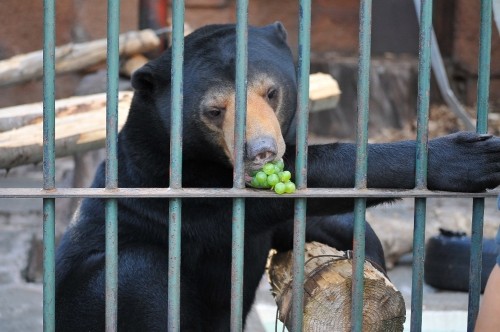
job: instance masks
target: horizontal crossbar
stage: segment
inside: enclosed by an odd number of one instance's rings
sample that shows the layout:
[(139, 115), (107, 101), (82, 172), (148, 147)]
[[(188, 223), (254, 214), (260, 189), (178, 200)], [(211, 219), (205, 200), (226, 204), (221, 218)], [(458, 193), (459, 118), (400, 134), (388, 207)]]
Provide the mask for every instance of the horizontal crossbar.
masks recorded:
[(388, 198), (421, 197), (452, 197), (475, 198), (496, 197), (500, 194), (500, 190), (495, 190), (477, 193), (468, 193), (437, 191), (414, 189), (409, 190), (393, 189), (351, 189), (313, 188), (298, 190), (292, 194), (278, 195), (269, 190), (243, 189), (239, 189), (229, 188), (225, 189), (213, 188), (185, 188), (181, 189), (161, 188), (119, 188), (115, 189), (95, 188), (59, 188), (51, 190), (45, 190), (38, 188), (0, 188), (0, 198), (70, 198), (74, 197), (111, 198), (121, 198), (125, 197), (136, 198), (193, 198), (198, 197), (229, 198), (241, 197), (254, 198), (258, 197), (261, 198), (320, 198), (369, 198), (384, 197)]

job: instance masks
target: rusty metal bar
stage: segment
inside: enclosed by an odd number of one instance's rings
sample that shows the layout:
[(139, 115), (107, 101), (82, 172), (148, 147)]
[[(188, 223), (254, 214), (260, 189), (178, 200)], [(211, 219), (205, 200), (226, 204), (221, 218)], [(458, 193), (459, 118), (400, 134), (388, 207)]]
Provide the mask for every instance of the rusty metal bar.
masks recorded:
[[(429, 99), (430, 89), (430, 61), (432, 22), (432, 0), (422, 0), (420, 10), (419, 54), (418, 96), (417, 103), (417, 135), (416, 158), (416, 168), (415, 183), (417, 189), (425, 189), (427, 185), (428, 140)], [(411, 313), (411, 331), (421, 331), (422, 319), (423, 287), (424, 261), (425, 230), (426, 214), (426, 197), (415, 198), (413, 253), (412, 280)]]
[[(358, 110), (356, 152), (355, 190), (367, 189), (367, 153), (368, 131), (369, 107), (369, 82), (371, 38), (371, 28), (372, 0), (361, 0), (360, 7), (359, 55), (357, 97)], [(356, 332), (361, 332), (363, 328), (362, 324), (364, 283), (365, 239), (365, 228), (366, 198), (355, 198), (353, 246), (354, 253), (353, 258), (353, 272), (351, 323), (351, 331)]]
[[(488, 124), (488, 113), (491, 57), (492, 11), (492, 0), (481, 0), (481, 9), (480, 39), (479, 48), (478, 78), (477, 95), (477, 123), (476, 132), (480, 134), (487, 134)], [(481, 288), (482, 252), (484, 217), (484, 198), (474, 198), (473, 203), (472, 228), (471, 245), (469, 290), (468, 313), (468, 325), (467, 330), (471, 332), (474, 330), (479, 307)]]
[[(106, 161), (105, 180), (107, 189), (114, 189), (118, 187), (118, 158), (117, 154), (118, 124), (118, 92), (119, 70), (119, 34), (120, 12), (120, 4), (119, 0), (108, 0), (107, 19), (107, 88), (106, 111)], [(117, 331), (118, 307), (118, 208), (117, 199), (111, 198), (105, 202), (105, 242), (105, 312), (106, 332), (112, 332)]]
[[(236, 75), (235, 79), (236, 95), (235, 129), (234, 136), (234, 157), (233, 188), (238, 189), (245, 188), (245, 182), (244, 177), (245, 167), (244, 162), (247, 95), (248, 47), (248, 0), (238, 0), (237, 5), (236, 42)], [(233, 198), (232, 225), (232, 251), (231, 274), (231, 310), (230, 321), (231, 331), (239, 332), (243, 330), (243, 303), (244, 239), (245, 211), (245, 198)]]
[[(311, 19), (311, 0), (300, 0), (299, 5), (298, 69), (297, 124), (295, 178), (298, 190), (307, 188), (307, 138), (309, 105), (309, 84), (310, 62), (310, 41)], [(303, 322), (304, 264), (306, 221), (306, 210), (307, 200), (304, 198), (295, 199), (294, 218), (293, 255), (292, 307), (291, 327), (293, 331), (301, 331)]]
[[(169, 184), (171, 189), (180, 189), (182, 186), (182, 136), (183, 88), (184, 37), (184, 11), (185, 9), (183, 0), (174, 0), (172, 3), (172, 43), (171, 84), (171, 126), (170, 149), (170, 175)], [(181, 274), (181, 218), (182, 200), (177, 196), (173, 196), (169, 203), (169, 241), (168, 252), (169, 256), (168, 275), (168, 331), (180, 331), (180, 308), (181, 304), (180, 300), (181, 296), (180, 292)]]
[(298, 190), (294, 193), (285, 195), (278, 195), (271, 191), (266, 191), (255, 189), (239, 189), (211, 188), (207, 189), (197, 188), (183, 188), (179, 189), (167, 188), (119, 188), (115, 189), (95, 188), (58, 188), (47, 190), (36, 188), (2, 188), (0, 191), (0, 198), (71, 198), (76, 197), (83, 198), (87, 197), (100, 198), (121, 198), (125, 197), (136, 198), (180, 198), (209, 197), (218, 198), (251, 197), (264, 197), (281, 199), (300, 198), (356, 198), (360, 197), (373, 198), (379, 197), (396, 198), (407, 198), (426, 197), (431, 198), (438, 197), (461, 198), (476, 198), (496, 197), (500, 194), (500, 190), (495, 190), (476, 193), (469, 193), (438, 191), (432, 191), (425, 189), (397, 190), (393, 189), (366, 189), (360, 190), (354, 189), (310, 188), (303, 190)]
[[(44, 71), (43, 82), (43, 186), (45, 190), (51, 190), (55, 188), (55, 23), (55, 0), (44, 0), (44, 25), (43, 36), (44, 40), (43, 51), (43, 67)], [(43, 264), (44, 268), (43, 273), (43, 328), (44, 332), (51, 332), (55, 330), (55, 202), (54, 198), (43, 198)]]

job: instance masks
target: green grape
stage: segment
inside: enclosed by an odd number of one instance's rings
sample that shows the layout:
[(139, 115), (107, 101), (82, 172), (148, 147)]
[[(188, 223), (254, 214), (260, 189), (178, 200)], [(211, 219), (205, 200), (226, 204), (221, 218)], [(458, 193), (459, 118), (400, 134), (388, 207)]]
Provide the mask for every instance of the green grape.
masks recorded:
[(286, 182), (290, 181), (291, 177), (291, 172), (287, 171), (283, 171), (280, 177), (280, 181), (286, 183)]
[(279, 182), (274, 186), (274, 190), (277, 194), (281, 194), (285, 193), (285, 187), (286, 187), (284, 183), (280, 182)]
[(252, 187), (259, 188), (261, 186), (258, 181), (256, 177), (252, 177), (251, 184)]
[(267, 181), (268, 185), (272, 186), (271, 187), (275, 185), (279, 182), (279, 178), (277, 174), (272, 174), (267, 177)]
[(283, 171), (284, 167), (284, 163), (283, 160), (279, 160), (275, 162), (275, 167), (276, 165), (279, 169), (279, 171)]
[(296, 188), (295, 184), (293, 182), (289, 181), (290, 182), (285, 183), (285, 193), (291, 193), (295, 192)]
[(291, 180), (291, 172), (282, 170), (284, 169), (284, 164), (283, 160), (278, 160), (278, 161), (266, 163), (260, 170), (251, 171), (252, 177), (249, 185), (255, 188), (267, 189), (271, 188), (278, 194), (291, 193), (295, 192), (296, 188), (295, 184)]
[(281, 182), (284, 182), (281, 180), (283, 176), (283, 171), (281, 171), (277, 173), (278, 176)]
[(267, 184), (267, 175), (263, 171), (259, 171), (255, 176), (257, 183), (261, 186), (266, 186)]
[(270, 175), (275, 173), (275, 168), (273, 164), (271, 163), (267, 163), (263, 166), (262, 170), (265, 174)]

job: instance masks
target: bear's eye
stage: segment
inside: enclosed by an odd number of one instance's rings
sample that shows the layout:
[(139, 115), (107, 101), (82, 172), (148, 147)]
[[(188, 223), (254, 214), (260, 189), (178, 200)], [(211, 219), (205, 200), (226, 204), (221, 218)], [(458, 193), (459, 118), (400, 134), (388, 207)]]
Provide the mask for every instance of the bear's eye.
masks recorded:
[(270, 100), (274, 100), (272, 99), (276, 98), (277, 94), (277, 90), (273, 88), (270, 88), (267, 93), (267, 99)]
[(205, 112), (207, 116), (214, 119), (219, 118), (222, 114), (224, 110), (220, 108), (210, 108)]

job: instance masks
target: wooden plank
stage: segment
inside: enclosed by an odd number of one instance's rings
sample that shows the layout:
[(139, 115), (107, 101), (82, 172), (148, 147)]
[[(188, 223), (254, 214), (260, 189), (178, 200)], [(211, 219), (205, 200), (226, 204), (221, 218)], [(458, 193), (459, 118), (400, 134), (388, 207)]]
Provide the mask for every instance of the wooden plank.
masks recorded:
[[(105, 94), (91, 96), (77, 97), (58, 101), (57, 109), (59, 116), (56, 117), (55, 130), (56, 157), (68, 156), (79, 152), (101, 148), (105, 146), (106, 126), (105, 116), (106, 112), (106, 103)], [(42, 130), (43, 123), (39, 121), (42, 106), (39, 102), (38, 108), (33, 104), (28, 112), (33, 118), (35, 123), (16, 129), (0, 133), (0, 168), (9, 169), (19, 165), (42, 162), (43, 143)], [(118, 119), (120, 130), (126, 120), (132, 96), (132, 92), (120, 93), (118, 109), (119, 115)], [(67, 112), (71, 115), (63, 116), (63, 112)]]

